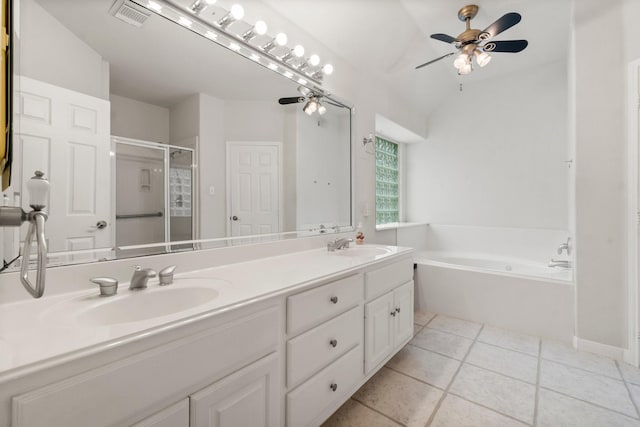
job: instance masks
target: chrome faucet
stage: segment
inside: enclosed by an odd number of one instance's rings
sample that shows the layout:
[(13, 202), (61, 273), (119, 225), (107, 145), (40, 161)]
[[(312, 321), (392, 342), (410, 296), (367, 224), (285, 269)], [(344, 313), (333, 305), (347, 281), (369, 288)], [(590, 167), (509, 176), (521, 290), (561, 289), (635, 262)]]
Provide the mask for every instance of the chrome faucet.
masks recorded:
[(131, 279), (129, 289), (131, 290), (146, 289), (148, 280), (150, 278), (156, 277), (156, 272), (149, 268), (142, 269), (140, 266), (136, 266), (133, 274)]
[(566, 269), (572, 268), (572, 264), (571, 261), (567, 260), (557, 260), (551, 259), (551, 260), (548, 265), (548, 267), (555, 268), (557, 267), (562, 268), (568, 268)]
[(565, 249), (566, 251), (568, 256), (570, 256), (572, 251), (571, 244), (571, 238), (569, 237), (566, 242), (560, 245), (557, 251), (557, 252), (560, 256)]
[(327, 243), (327, 247), (328, 251), (332, 252), (336, 250), (339, 250), (345, 248), (349, 248), (349, 243), (353, 242), (353, 239), (347, 238), (343, 238), (339, 239), (335, 239), (335, 241)]

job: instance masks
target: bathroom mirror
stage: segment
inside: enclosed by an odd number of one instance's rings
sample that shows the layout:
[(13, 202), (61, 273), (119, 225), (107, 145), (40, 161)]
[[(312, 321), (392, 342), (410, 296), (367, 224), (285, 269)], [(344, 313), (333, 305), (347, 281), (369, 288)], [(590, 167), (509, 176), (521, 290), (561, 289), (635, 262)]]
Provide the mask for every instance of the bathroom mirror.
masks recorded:
[[(28, 209), (28, 196), (22, 192), (23, 184), (38, 168), (52, 181), (47, 228), (51, 264), (62, 264), (238, 244), (351, 226), (351, 111), (341, 102), (325, 97), (326, 114), (306, 115), (301, 104), (279, 105), (278, 98), (299, 96), (298, 84), (151, 12), (141, 23), (122, 13), (123, 0), (19, 0), (17, 4), (15, 40), (14, 135), (16, 153), (12, 186), (4, 193), (5, 201)], [(5, 230), (4, 260), (16, 254), (23, 232)]]

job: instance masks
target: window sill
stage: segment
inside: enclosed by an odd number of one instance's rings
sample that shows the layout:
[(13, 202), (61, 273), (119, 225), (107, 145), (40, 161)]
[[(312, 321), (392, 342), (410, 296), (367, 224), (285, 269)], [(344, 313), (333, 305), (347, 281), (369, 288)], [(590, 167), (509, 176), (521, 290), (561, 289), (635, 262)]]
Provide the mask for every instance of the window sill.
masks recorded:
[(426, 223), (417, 223), (405, 222), (401, 222), (399, 223), (392, 223), (376, 225), (376, 231), (391, 230), (400, 228), (404, 228), (424, 226), (428, 226), (430, 224)]

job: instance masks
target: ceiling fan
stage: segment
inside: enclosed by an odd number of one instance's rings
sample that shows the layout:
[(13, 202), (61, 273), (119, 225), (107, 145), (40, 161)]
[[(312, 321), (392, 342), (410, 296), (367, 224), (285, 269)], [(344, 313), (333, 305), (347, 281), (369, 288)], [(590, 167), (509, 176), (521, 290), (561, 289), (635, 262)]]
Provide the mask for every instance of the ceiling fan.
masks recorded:
[[(470, 22), (477, 14), (479, 7), (475, 5), (468, 5), (461, 8), (458, 12), (458, 18), (466, 24), (466, 30), (455, 37), (440, 33), (432, 34), (431, 38), (451, 44), (458, 49), (460, 53), (453, 63), (460, 75), (468, 74), (473, 70), (471, 58), (475, 57), (476, 63), (481, 67), (487, 65), (491, 59), (489, 52), (499, 52), (516, 53), (525, 49), (528, 44), (527, 40), (492, 41), (492, 38), (520, 22), (522, 16), (515, 12), (507, 13), (483, 30), (472, 29)], [(415, 67), (418, 69), (434, 63), (457, 53), (452, 52)]]
[(324, 115), (327, 111), (325, 106), (322, 104), (325, 103), (339, 107), (341, 106), (325, 98), (326, 94), (319, 92), (315, 92), (304, 86), (299, 86), (297, 89), (302, 96), (292, 97), (283, 97), (278, 100), (279, 104), (284, 105), (307, 102), (306, 103), (302, 110), (307, 114), (310, 115), (317, 111), (319, 115)]

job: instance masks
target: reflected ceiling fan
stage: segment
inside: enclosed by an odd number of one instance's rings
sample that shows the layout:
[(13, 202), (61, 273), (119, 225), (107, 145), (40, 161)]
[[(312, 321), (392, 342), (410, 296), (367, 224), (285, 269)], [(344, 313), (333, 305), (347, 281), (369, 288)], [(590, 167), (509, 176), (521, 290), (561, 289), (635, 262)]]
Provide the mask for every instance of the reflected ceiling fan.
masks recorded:
[(325, 103), (340, 107), (341, 106), (323, 97), (327, 94), (313, 92), (312, 90), (304, 86), (299, 86), (297, 89), (302, 96), (292, 97), (283, 97), (278, 100), (279, 104), (284, 105), (307, 102), (303, 108), (303, 110), (307, 115), (311, 115), (316, 111), (321, 115), (325, 114), (327, 110), (323, 103)]
[[(483, 30), (472, 29), (470, 22), (477, 14), (479, 7), (475, 5), (466, 5), (458, 11), (458, 18), (466, 24), (466, 30), (456, 37), (440, 33), (432, 34), (431, 38), (451, 44), (460, 52), (454, 63), (460, 75), (469, 74), (473, 69), (472, 62), (473, 56), (479, 66), (483, 67), (489, 63), (491, 59), (489, 52), (498, 52), (515, 53), (520, 52), (526, 48), (528, 44), (527, 40), (492, 41), (492, 38), (520, 22), (521, 15), (514, 12), (506, 14)], [(452, 52), (415, 67), (418, 69), (434, 63), (457, 53)]]

